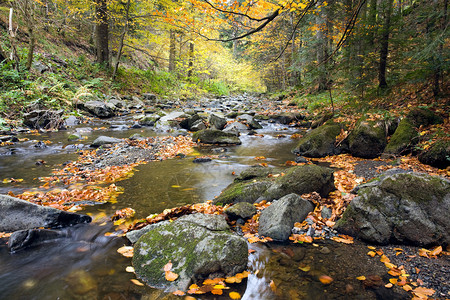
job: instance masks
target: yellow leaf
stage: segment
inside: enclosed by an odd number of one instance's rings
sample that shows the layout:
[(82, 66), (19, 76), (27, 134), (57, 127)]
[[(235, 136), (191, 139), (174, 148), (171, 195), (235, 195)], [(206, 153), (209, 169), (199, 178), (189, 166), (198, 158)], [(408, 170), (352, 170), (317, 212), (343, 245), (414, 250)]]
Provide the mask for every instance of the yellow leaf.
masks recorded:
[(222, 289), (214, 289), (210, 292), (213, 294), (218, 295), (222, 295), (223, 293)]
[(373, 251), (370, 251), (366, 254), (372, 257), (375, 257), (376, 255), (377, 254)]
[(356, 279), (362, 281), (366, 280), (366, 277), (364, 276), (358, 276), (360, 277), (356, 277)]
[(392, 278), (388, 280), (391, 282), (389, 283), (395, 284), (399, 281), (398, 280), (397, 278)]
[(240, 299), (241, 297), (241, 295), (237, 292), (230, 292), (229, 295), (230, 298), (233, 299)]
[(412, 289), (413, 288), (409, 285), (404, 285), (402, 288), (406, 291), (411, 291)]
[(370, 246), (368, 246), (368, 249), (372, 250), (376, 250), (376, 247)]
[(303, 271), (306, 272), (310, 271), (311, 267), (308, 265), (304, 265), (306, 266), (300, 266), (297, 268)]
[(435, 256), (439, 255), (442, 251), (442, 249), (443, 251), (442, 246), (437, 246), (439, 247), (436, 247), (432, 250), (431, 250), (429, 254), (433, 256)]

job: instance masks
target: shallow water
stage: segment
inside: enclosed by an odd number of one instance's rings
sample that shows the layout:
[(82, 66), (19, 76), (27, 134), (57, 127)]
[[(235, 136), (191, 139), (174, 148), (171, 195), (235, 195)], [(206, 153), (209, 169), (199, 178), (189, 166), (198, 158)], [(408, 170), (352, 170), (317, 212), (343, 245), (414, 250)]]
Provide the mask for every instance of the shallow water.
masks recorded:
[[(84, 212), (93, 214), (95, 221), (91, 224), (80, 225), (65, 229), (68, 237), (13, 254), (8, 253), (5, 245), (0, 245), (0, 299), (180, 299), (148, 287), (135, 286), (130, 280), (135, 278), (134, 274), (125, 272), (126, 266), (131, 265), (131, 260), (120, 255), (115, 251), (128, 241), (124, 238), (105, 237), (105, 233), (115, 230), (108, 218), (118, 209), (130, 207), (136, 210), (138, 218), (161, 212), (167, 208), (214, 199), (234, 178), (241, 171), (260, 162), (255, 160), (255, 156), (266, 156), (268, 165), (281, 166), (287, 161), (296, 158), (290, 151), (296, 142), (288, 137), (299, 130), (280, 125), (264, 123), (264, 128), (257, 131), (265, 137), (241, 135), (243, 145), (227, 147), (225, 152), (210, 162), (198, 164), (192, 162), (193, 157), (156, 162), (138, 166), (133, 177), (116, 183), (125, 189), (117, 202), (88, 207)], [(344, 292), (348, 275), (346, 269), (338, 265), (339, 261), (354, 260), (358, 256), (335, 244), (327, 245), (334, 253), (325, 255), (320, 252), (325, 246), (279, 245), (259, 245), (251, 244), (251, 248), (257, 251), (249, 256), (249, 268), (252, 272), (247, 281), (233, 287), (233, 291), (237, 291), (246, 299), (348, 299), (349, 294)], [(75, 147), (67, 146), (67, 132), (56, 132), (38, 136), (26, 136), (32, 140), (51, 140), (49, 147), (42, 149), (33, 148), (37, 141), (23, 142), (14, 155), (0, 157), (0, 178), (24, 178), (23, 183), (5, 184), (0, 188), (0, 193), (6, 193), (11, 190), (16, 193), (39, 185), (38, 176), (48, 176), (53, 168), (68, 160), (75, 160), (77, 156)], [(98, 130), (87, 134), (87, 139), (77, 143), (88, 144), (99, 135), (127, 137), (136, 132), (148, 136), (157, 134), (145, 128), (136, 130)], [(332, 291), (317, 281), (318, 274), (327, 274), (339, 280)], [(304, 261), (312, 266), (314, 272), (306, 276), (297, 266)], [(365, 291), (358, 290), (354, 298), (366, 299), (370, 298)], [(224, 296), (204, 295), (198, 299), (228, 299)], [(209, 148), (197, 149), (198, 154), (216, 154)], [(46, 164), (37, 167), (36, 160), (45, 160)], [(365, 250), (362, 249), (361, 259), (365, 259)], [(112, 123), (120, 124), (124, 120), (118, 119)], [(276, 137), (281, 133), (287, 137)], [(336, 252), (342, 257), (337, 260)]]

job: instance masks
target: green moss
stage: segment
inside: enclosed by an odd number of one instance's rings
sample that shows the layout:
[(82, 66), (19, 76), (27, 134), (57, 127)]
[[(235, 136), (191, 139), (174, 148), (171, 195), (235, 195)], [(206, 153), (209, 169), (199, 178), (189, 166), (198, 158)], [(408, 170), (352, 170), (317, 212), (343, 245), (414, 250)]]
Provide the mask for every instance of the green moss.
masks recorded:
[(214, 203), (220, 203), (227, 204), (239, 202), (245, 202), (254, 203), (267, 189), (271, 185), (270, 181), (266, 180), (261, 180), (259, 181), (255, 181), (235, 182), (230, 185), (215, 199)]
[(379, 187), (401, 199), (408, 199), (417, 203), (430, 202), (434, 200), (442, 201), (445, 195), (450, 193), (450, 184), (437, 177), (426, 175), (419, 176), (411, 174), (398, 174), (398, 175), (386, 178)]
[(413, 145), (417, 143), (418, 139), (418, 133), (414, 126), (410, 120), (406, 118), (402, 119), (393, 135), (392, 136), (388, 144), (385, 149), (385, 153), (395, 154), (399, 154), (405, 150), (410, 148)]
[(300, 141), (296, 147), (293, 152), (309, 157), (321, 157), (335, 154), (336, 150), (335, 146), (336, 136), (338, 136), (341, 130), (341, 126), (336, 124), (331, 124), (327, 125), (324, 125), (315, 129), (311, 131), (304, 137)]

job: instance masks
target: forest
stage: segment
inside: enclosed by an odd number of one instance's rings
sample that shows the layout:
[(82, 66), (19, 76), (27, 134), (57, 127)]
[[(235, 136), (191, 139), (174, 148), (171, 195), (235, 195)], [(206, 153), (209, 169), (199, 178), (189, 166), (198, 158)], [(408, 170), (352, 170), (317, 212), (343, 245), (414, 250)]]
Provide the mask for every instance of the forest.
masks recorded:
[(312, 299), (448, 299), (450, 295), (450, 129), (448, 0), (27, 0), (0, 0), (0, 299), (128, 299), (133, 300)]

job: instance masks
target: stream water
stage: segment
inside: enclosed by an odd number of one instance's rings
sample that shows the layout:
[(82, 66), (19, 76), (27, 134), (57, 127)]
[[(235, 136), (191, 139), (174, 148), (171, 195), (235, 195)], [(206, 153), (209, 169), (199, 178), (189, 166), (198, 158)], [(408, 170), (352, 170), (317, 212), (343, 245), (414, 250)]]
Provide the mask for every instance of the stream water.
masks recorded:
[[(148, 287), (137, 286), (130, 281), (135, 275), (124, 270), (131, 264), (131, 259), (122, 256), (115, 251), (127, 242), (126, 238), (108, 237), (103, 234), (115, 230), (109, 219), (115, 210), (127, 207), (135, 209), (139, 218), (177, 206), (213, 199), (234, 179), (233, 172), (237, 174), (251, 165), (259, 163), (254, 157), (265, 156), (269, 165), (280, 166), (296, 157), (290, 151), (296, 142), (288, 137), (299, 130), (278, 124), (264, 122), (264, 128), (258, 131), (262, 136), (241, 135), (242, 145), (230, 147), (218, 158), (206, 163), (197, 164), (192, 162), (192, 157), (150, 163), (138, 166), (134, 176), (116, 184), (124, 188), (124, 193), (120, 195), (117, 202), (87, 207), (84, 212), (94, 215), (94, 222), (65, 229), (69, 237), (15, 253), (9, 253), (5, 245), (0, 245), (0, 299), (173, 299), (179, 298)], [(363, 270), (371, 268), (366, 259), (366, 250), (364, 245), (343, 246), (323, 241), (315, 245), (252, 244), (248, 246), (256, 251), (249, 257), (249, 268), (252, 272), (247, 281), (232, 287), (246, 299), (370, 299), (374, 296), (356, 285), (354, 278)], [(126, 137), (138, 132), (144, 136), (157, 135), (151, 129), (115, 130), (111, 125), (119, 126), (127, 120), (122, 118), (109, 121), (106, 125), (99, 121), (88, 126), (109, 128), (82, 133), (88, 138), (77, 144), (67, 142), (68, 132), (64, 131), (33, 135), (20, 135), (30, 140), (19, 143), (19, 147), (1, 149), (14, 154), (0, 156), (0, 178), (23, 178), (24, 182), (0, 185), (0, 193), (4, 194), (10, 191), (17, 193), (39, 186), (38, 176), (48, 176), (53, 168), (66, 161), (77, 159), (76, 149), (85, 147), (99, 135)], [(321, 273), (336, 279), (331, 286), (324, 285), (317, 280)], [(210, 295), (200, 295), (197, 299), (230, 299), (225, 296)], [(51, 140), (51, 144), (44, 148), (35, 147), (38, 141)], [(312, 270), (306, 273), (298, 269), (299, 264), (307, 264)], [(196, 149), (201, 154), (213, 154), (209, 149)], [(44, 160), (46, 164), (36, 165), (39, 160)], [(286, 137), (277, 137), (281, 133)]]

